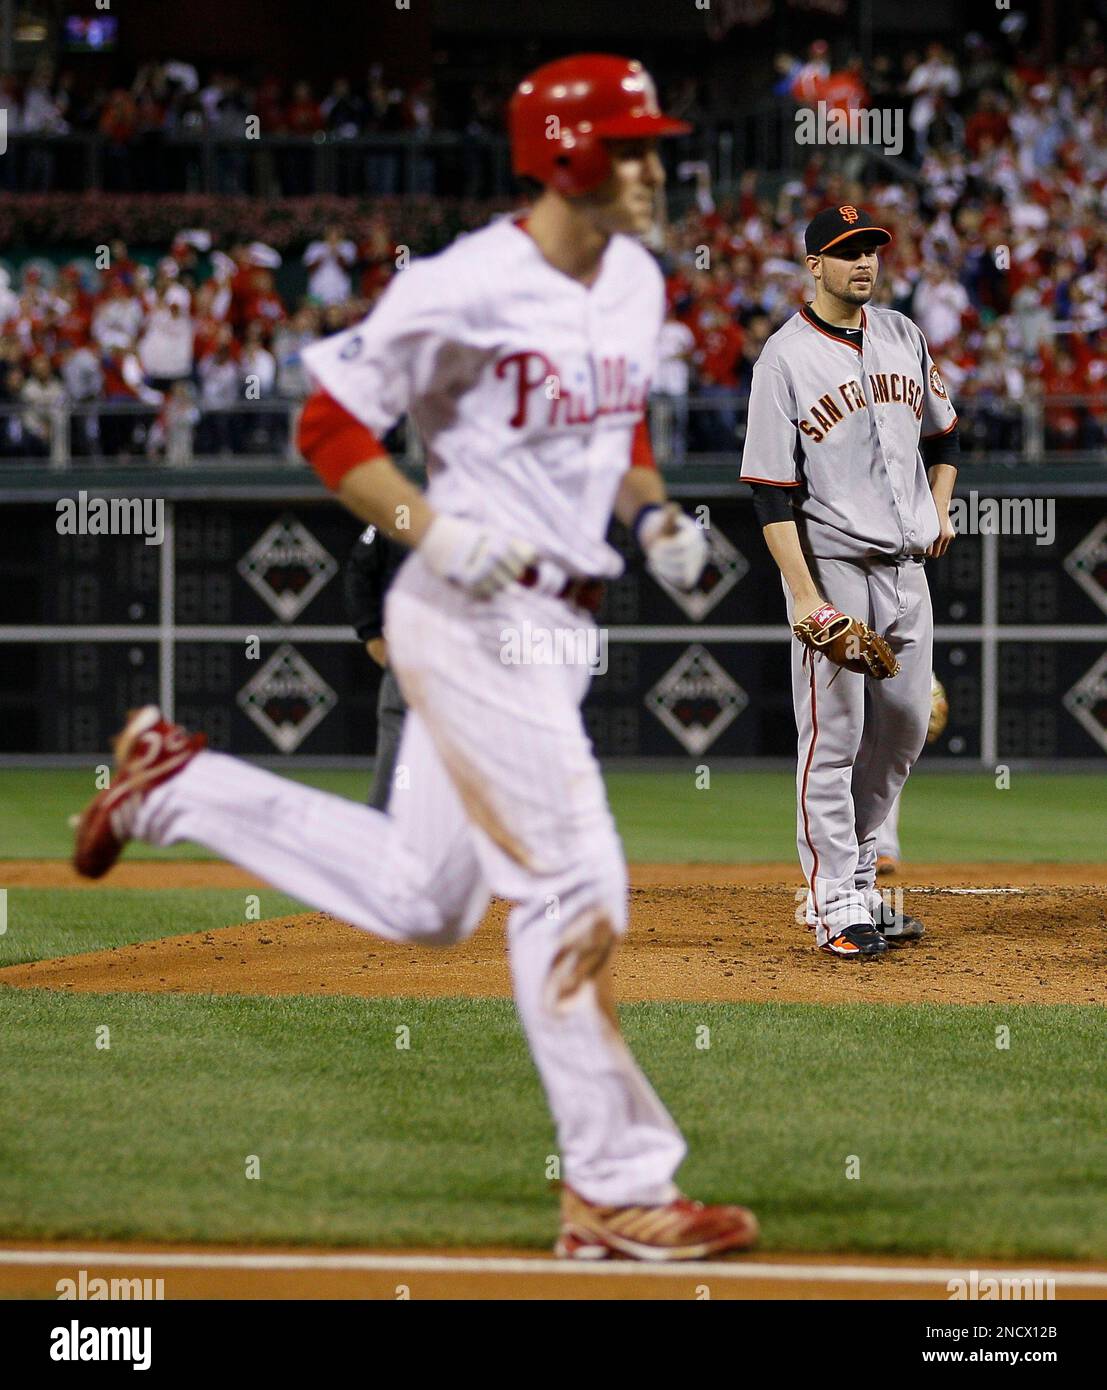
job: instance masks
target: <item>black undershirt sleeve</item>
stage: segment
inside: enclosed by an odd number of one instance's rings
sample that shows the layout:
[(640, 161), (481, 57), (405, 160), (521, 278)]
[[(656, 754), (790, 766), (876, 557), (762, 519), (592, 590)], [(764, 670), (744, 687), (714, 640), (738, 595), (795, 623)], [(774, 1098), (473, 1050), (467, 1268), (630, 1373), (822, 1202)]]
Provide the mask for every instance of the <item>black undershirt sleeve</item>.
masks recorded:
[(774, 523), (793, 520), (793, 511), (790, 493), (793, 489), (759, 482), (750, 482), (754, 508), (759, 525), (763, 528)]
[(921, 439), (921, 450), (924, 464), (927, 469), (938, 464), (959, 465), (960, 444), (957, 423), (948, 433)]

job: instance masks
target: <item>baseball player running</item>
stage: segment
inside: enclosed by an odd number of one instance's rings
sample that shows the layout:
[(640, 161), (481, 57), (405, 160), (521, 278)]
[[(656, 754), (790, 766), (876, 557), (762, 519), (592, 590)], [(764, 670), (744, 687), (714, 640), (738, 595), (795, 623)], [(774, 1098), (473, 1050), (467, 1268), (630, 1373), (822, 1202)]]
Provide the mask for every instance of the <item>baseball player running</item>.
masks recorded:
[[(652, 81), (639, 63), (608, 55), (584, 55), (547, 64), (520, 83), (509, 108), (514, 170), (542, 185), (528, 216), (504, 218), (399, 273), (368, 320), (305, 351), (317, 389), (303, 411), (298, 442), (314, 468), (352, 512), (413, 550), (387, 594), (384, 624), (389, 656), (409, 707), (399, 757), (411, 785), (391, 796), (391, 816), (297, 784), (210, 751), (151, 707), (132, 715), (117, 743), (118, 780), (88, 806), (78, 827), (75, 862), (90, 877), (104, 873), (132, 836), (160, 845), (196, 840), (300, 898), (387, 939), (449, 945), (474, 932), (493, 893), (511, 901), (508, 940), (516, 1004), (557, 1125), (564, 1177), (559, 1255), (572, 1258), (692, 1259), (753, 1244), (757, 1222), (744, 1207), (702, 1205), (682, 1197), (672, 1182), (686, 1144), (621, 1039), (611, 991), (612, 952), (627, 926), (628, 889), (623, 854), (579, 708), (588, 684), (588, 665), (504, 662), (505, 636), (526, 626), (586, 639), (603, 580), (620, 574), (621, 558), (604, 540), (612, 512), (632, 527), (654, 574), (691, 588), (706, 562), (704, 534), (667, 497), (651, 456), (644, 414), (664, 311), (663, 276), (636, 238), (649, 230), (664, 177), (655, 139), (688, 129), (659, 111)], [(428, 459), (428, 489), (423, 495), (399, 473), (378, 441), (405, 411), (420, 430)]]
[(754, 369), (742, 466), (770, 552), (780, 568), (790, 619), (799, 640), (792, 645), (792, 683), (798, 735), (797, 846), (808, 889), (806, 915), (820, 949), (847, 960), (883, 954), (890, 939), (909, 940), (923, 935), (920, 922), (887, 906), (875, 889), (875, 839), (924, 744), (930, 712), (933, 622), (924, 558), (943, 555), (954, 535), (948, 509), (956, 477), (957, 417), (921, 331), (901, 313), (876, 306), (866, 311), (879, 272), (878, 249), (892, 238), (863, 211), (848, 205), (817, 213), (805, 231), (806, 264), (815, 282), (815, 297), (768, 340)]

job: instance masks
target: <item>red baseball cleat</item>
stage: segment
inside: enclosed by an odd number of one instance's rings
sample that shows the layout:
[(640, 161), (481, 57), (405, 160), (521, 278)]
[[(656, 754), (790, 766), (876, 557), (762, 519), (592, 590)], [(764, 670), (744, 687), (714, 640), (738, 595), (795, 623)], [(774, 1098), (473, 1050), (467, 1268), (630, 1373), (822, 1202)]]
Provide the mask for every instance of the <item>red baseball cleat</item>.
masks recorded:
[(594, 1205), (563, 1183), (561, 1191), (561, 1229), (554, 1253), (561, 1258), (592, 1261), (615, 1257), (652, 1261), (698, 1260), (725, 1252), (751, 1248), (758, 1240), (759, 1226), (752, 1212), (737, 1205), (705, 1205), (682, 1196), (666, 1204), (606, 1207)]
[(181, 726), (165, 721), (158, 707), (151, 705), (129, 712), (125, 726), (113, 742), (117, 762), (113, 785), (97, 794), (82, 813), (77, 824), (73, 862), (77, 871), (85, 877), (100, 878), (113, 866), (133, 832), (135, 815), (146, 793), (180, 771), (207, 743), (205, 734), (189, 734)]

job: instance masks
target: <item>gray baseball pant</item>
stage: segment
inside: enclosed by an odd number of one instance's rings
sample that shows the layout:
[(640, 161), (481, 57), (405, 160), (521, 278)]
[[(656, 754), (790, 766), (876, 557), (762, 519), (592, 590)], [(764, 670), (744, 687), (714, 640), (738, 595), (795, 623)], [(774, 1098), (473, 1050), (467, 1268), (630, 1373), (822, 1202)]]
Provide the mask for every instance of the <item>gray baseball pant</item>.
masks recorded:
[(372, 808), (386, 812), (392, 792), (395, 771), (407, 707), (398, 683), (391, 669), (386, 667), (382, 673), (377, 706), (378, 724), (374, 773), (367, 804)]
[(797, 796), (797, 848), (808, 888), (806, 918), (821, 946), (851, 925), (872, 922), (870, 903), (875, 877), (876, 837), (923, 747), (929, 719), (933, 637), (933, 616), (924, 563), (917, 558), (844, 560), (807, 557), (812, 574), (823, 595), (841, 611), (861, 619), (887, 638), (901, 665), (898, 676), (880, 681), (840, 668), (823, 656), (810, 653), (797, 639), (792, 644), (792, 682), (798, 737)]

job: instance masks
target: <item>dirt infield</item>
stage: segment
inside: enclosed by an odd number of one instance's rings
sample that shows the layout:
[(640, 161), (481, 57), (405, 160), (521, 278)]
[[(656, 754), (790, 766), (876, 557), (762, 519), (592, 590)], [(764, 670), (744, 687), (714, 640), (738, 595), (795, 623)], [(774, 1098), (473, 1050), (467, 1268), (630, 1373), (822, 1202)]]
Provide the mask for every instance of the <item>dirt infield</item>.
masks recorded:
[[(949, 1299), (951, 1279), (971, 1285), (970, 1269), (935, 1260), (883, 1261), (860, 1256), (845, 1263), (831, 1256), (775, 1255), (770, 1260), (753, 1255), (677, 1268), (620, 1261), (589, 1267), (508, 1250), (383, 1252), (318, 1250), (307, 1248), (256, 1248), (55, 1241), (45, 1245), (17, 1241), (0, 1247), (0, 1297), (58, 1297), (60, 1280), (68, 1279), (91, 1295), (105, 1289), (93, 1280), (162, 1280), (161, 1295), (167, 1299), (364, 1299), (387, 1300), (581, 1299), (750, 1300), (781, 1299)], [(1019, 1281), (1021, 1297), (1031, 1297), (1032, 1286), (1023, 1280), (1041, 1281), (1035, 1297), (1102, 1299), (1107, 1293), (1107, 1270), (1051, 1260), (1046, 1267), (977, 1268), (977, 1290), (988, 1292), (987, 1279)], [(150, 1296), (158, 1295), (158, 1285), (150, 1283)]]
[[(920, 866), (903, 879), (904, 906), (927, 924), (927, 937), (871, 962), (840, 962), (814, 950), (812, 933), (796, 923), (796, 872), (793, 866), (640, 865), (632, 869), (632, 928), (615, 965), (617, 988), (622, 1001), (685, 1000), (690, 1002), (1101, 1003), (1107, 960), (1107, 899), (1091, 866)], [(256, 994), (341, 994), (367, 996), (506, 996), (511, 991), (502, 937), (507, 905), (496, 902), (473, 938), (449, 951), (386, 943), (316, 912), (0, 969), (0, 985), (98, 992), (133, 991)], [(197, 876), (219, 877), (221, 887), (256, 887), (247, 876), (220, 864), (134, 862), (104, 881), (120, 886), (168, 887), (197, 886)], [(24, 884), (48, 877), (47, 865), (23, 866)], [(69, 869), (49, 866), (64, 883)]]
[(81, 877), (67, 860), (0, 860), (0, 888), (67, 888), (87, 890), (200, 888), (211, 889), (257, 888), (265, 885), (260, 880), (234, 865), (217, 861), (125, 861), (116, 865), (106, 877), (95, 881)]
[[(0, 860), (0, 887), (107, 889), (133, 888), (153, 890), (167, 888), (265, 888), (264, 882), (235, 865), (218, 861), (177, 860), (173, 861), (123, 860), (103, 879), (93, 881), (79, 876), (67, 860)], [(1030, 863), (1001, 861), (990, 863), (948, 864), (913, 864), (903, 867), (898, 876), (886, 882), (891, 886), (1096, 886), (1107, 889), (1107, 870), (1102, 863)], [(662, 886), (799, 885), (799, 872), (793, 860), (779, 863), (737, 864), (709, 863), (639, 863), (630, 865), (631, 883), (637, 887)]]

